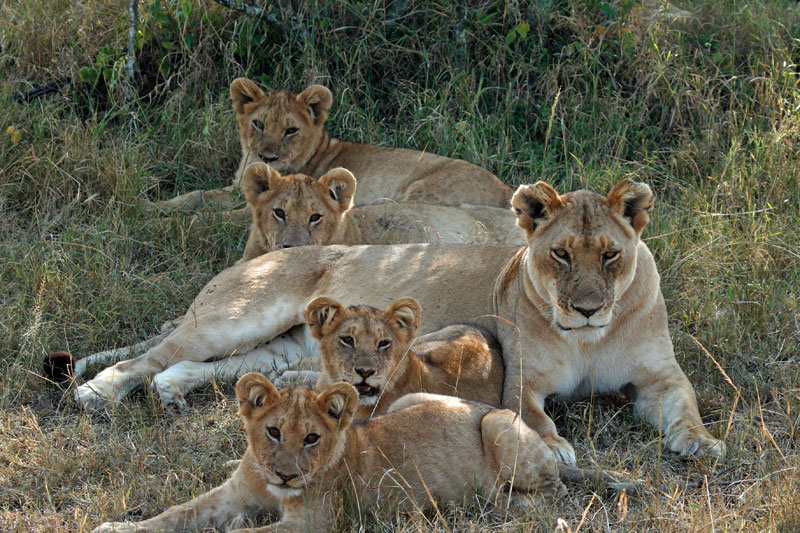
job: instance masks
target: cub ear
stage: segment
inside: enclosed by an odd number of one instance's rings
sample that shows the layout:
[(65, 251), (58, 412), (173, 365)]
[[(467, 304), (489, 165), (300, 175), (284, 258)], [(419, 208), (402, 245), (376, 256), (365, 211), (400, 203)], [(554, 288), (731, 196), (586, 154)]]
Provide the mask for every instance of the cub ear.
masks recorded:
[(336, 382), (319, 394), (318, 399), (318, 404), (321, 410), (325, 412), (334, 419), (338, 421), (340, 430), (346, 428), (351, 422), (358, 405), (358, 392), (352, 384), (344, 382)]
[(239, 379), (236, 386), (236, 394), (239, 405), (239, 412), (246, 420), (251, 417), (253, 410), (269, 404), (276, 398), (278, 391), (276, 388), (266, 376), (257, 372), (252, 372), (246, 374)]
[(276, 188), (282, 178), (278, 172), (265, 163), (261, 162), (256, 162), (251, 164), (246, 168), (241, 181), (241, 185), (248, 203), (255, 207), (259, 196), (263, 193)]
[(308, 303), (304, 315), (312, 334), (316, 339), (321, 340), (325, 334), (329, 331), (334, 323), (337, 313), (340, 318), (345, 306), (331, 298), (325, 297), (319, 297)]
[(414, 298), (402, 298), (393, 302), (386, 310), (384, 314), (385, 320), (394, 328), (405, 335), (407, 339), (411, 339), (416, 335), (417, 329), (420, 323), (422, 310), (420, 304)]
[(323, 86), (319, 85), (311, 85), (296, 97), (297, 102), (302, 105), (308, 107), (315, 125), (320, 126), (326, 122), (333, 99), (330, 90)]
[(244, 106), (252, 101), (259, 100), (266, 98), (266, 94), (260, 89), (256, 83), (246, 78), (237, 78), (231, 83), (230, 92), (233, 108), (238, 115), (244, 114)]
[(318, 182), (327, 189), (330, 196), (336, 204), (341, 214), (347, 211), (352, 207), (353, 199), (356, 190), (357, 182), (355, 176), (348, 170), (340, 167), (331, 170), (319, 178)]
[(556, 190), (544, 181), (540, 181), (532, 185), (520, 185), (511, 199), (511, 206), (517, 217), (517, 223), (526, 233), (528, 237), (533, 233), (538, 224), (549, 218), (553, 211), (564, 205)]
[(643, 229), (649, 221), (649, 214), (652, 210), (654, 205), (654, 197), (649, 186), (645, 184), (628, 179), (626, 179), (615, 186), (609, 193), (607, 198), (609, 206), (614, 212), (628, 220), (638, 237), (641, 235)]

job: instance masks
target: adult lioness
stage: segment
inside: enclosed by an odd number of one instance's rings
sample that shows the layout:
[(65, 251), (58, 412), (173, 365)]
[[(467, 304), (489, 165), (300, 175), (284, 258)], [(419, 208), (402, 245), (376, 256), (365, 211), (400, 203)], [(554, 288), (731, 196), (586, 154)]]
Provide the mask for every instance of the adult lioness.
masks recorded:
[(233, 184), (224, 191), (194, 191), (158, 204), (161, 208), (196, 209), (207, 203), (230, 205), (233, 198), (229, 191), (238, 186), (245, 169), (253, 162), (266, 162), (282, 174), (302, 173), (317, 178), (336, 167), (345, 167), (359, 179), (359, 188), (354, 200), (356, 205), (367, 205), (386, 200), (453, 205), (468, 204), (506, 207), (514, 191), (490, 172), (464, 161), (413, 150), (368, 145), (341, 141), (330, 136), (325, 126), (333, 100), (330, 90), (320, 85), (312, 85), (299, 94), (286, 91), (263, 92), (252, 80), (237, 78), (230, 85), (231, 100), (238, 120), (242, 156)]
[(567, 462), (575, 462), (574, 450), (557, 432), (554, 424), (541, 408), (548, 395), (568, 396), (624, 390), (635, 398), (635, 411), (662, 429), (669, 449), (681, 453), (722, 455), (725, 445), (710, 435), (700, 420), (693, 389), (675, 359), (667, 327), (667, 315), (654, 259), (640, 237), (654, 202), (648, 186), (627, 180), (614, 187), (606, 197), (585, 190), (560, 195), (544, 182), (518, 188), (512, 201), (519, 225), (526, 231), (528, 246), (414, 245), (337, 247), (301, 247), (273, 252), (225, 270), (209, 282), (192, 304), (188, 317), (167, 338), (140, 357), (109, 367), (75, 391), (78, 399), (90, 409), (118, 399), (150, 377), (182, 360), (201, 361), (247, 351), (302, 322), (306, 303), (317, 296), (328, 296), (352, 304), (383, 306), (394, 295), (415, 297), (426, 311), (423, 333), (456, 322), (483, 321), (501, 343), (505, 365), (504, 406), (520, 410), (525, 421)]
[(424, 336), (415, 342), (422, 312), (419, 302), (410, 298), (402, 298), (391, 303), (385, 311), (366, 306), (345, 306), (330, 298), (317, 298), (307, 305), (305, 317), (313, 336), (319, 341), (322, 371), (315, 387), (320, 391), (338, 381), (353, 383), (360, 395), (356, 419), (385, 413), (395, 400), (408, 393), (423, 392), (461, 397), (497, 406), (502, 402), (503, 364), (499, 346), (491, 335), (477, 327), (464, 324), (450, 326)]
[(184, 504), (178, 505), (151, 519), (136, 523), (106, 523), (93, 530), (97, 533), (113, 532), (202, 530), (207, 527), (222, 527), (235, 517), (275, 507), (276, 499), (281, 505), (282, 521), (262, 531), (329, 531), (332, 526), (330, 499), (350, 489), (368, 506), (384, 500), (399, 500), (408, 510), (430, 507), (432, 498), (459, 503), (479, 490), (488, 495), (510, 481), (515, 489), (551, 496), (565, 494), (557, 463), (544, 442), (511, 411), (449, 397), (421, 394), (409, 395), (392, 405), (389, 414), (364, 421), (352, 422), (359, 396), (353, 385), (337, 382), (319, 393), (302, 387), (277, 390), (265, 376), (251, 372), (240, 379), (235, 389), (249, 444), (237, 469), (226, 483)]
[(253, 214), (250, 233), (242, 260), (248, 260), (278, 248), (318, 244), (390, 244), (413, 242), (466, 242), (524, 244), (523, 234), (516, 225), (514, 216), (507, 209), (485, 206), (439, 206), (417, 203), (390, 203), (352, 208), (352, 199), (357, 190), (357, 180), (348, 170), (340, 168), (330, 170), (317, 180), (301, 174), (282, 176), (265, 163), (254, 163), (246, 169), (242, 178), (242, 187)]

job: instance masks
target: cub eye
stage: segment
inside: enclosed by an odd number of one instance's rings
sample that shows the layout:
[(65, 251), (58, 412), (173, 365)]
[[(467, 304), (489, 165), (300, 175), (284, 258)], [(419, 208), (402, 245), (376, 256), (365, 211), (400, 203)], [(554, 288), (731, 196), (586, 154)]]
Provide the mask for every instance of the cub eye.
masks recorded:
[(561, 248), (554, 248), (551, 252), (554, 258), (562, 262), (569, 262), (569, 253), (565, 249)]
[(310, 216), (309, 221), (312, 223), (318, 222), (322, 217), (322, 215), (320, 214), (315, 213)]
[(384, 350), (388, 348), (391, 344), (390, 340), (383, 339), (378, 342), (377, 345), (378, 350)]
[(312, 445), (317, 443), (319, 439), (319, 435), (314, 433), (309, 433), (304, 439), (304, 444), (307, 445)]
[(275, 427), (271, 427), (267, 428), (268, 435), (272, 438), (277, 441), (281, 440), (280, 439), (281, 434), (279, 429)]
[(273, 210), (274, 215), (277, 219), (281, 221), (285, 221), (286, 215), (285, 211), (281, 209), (278, 208)]
[(265, 127), (264, 123), (260, 120), (252, 120), (252, 124), (254, 128), (260, 132), (263, 132)]
[(352, 348), (354, 348), (354, 341), (353, 337), (349, 336), (341, 336), (340, 338), (340, 342), (345, 346)]
[(608, 250), (602, 254), (603, 259), (605, 263), (611, 262), (617, 258), (618, 258), (620, 252), (617, 250)]
[(294, 127), (291, 127), (285, 130), (285, 135), (286, 137), (290, 137), (294, 135), (299, 131), (298, 128)]

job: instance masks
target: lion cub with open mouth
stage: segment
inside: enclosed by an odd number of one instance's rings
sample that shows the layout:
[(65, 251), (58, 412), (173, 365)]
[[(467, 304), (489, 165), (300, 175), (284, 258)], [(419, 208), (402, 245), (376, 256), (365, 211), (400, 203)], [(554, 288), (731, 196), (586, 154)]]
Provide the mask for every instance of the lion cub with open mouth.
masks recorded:
[(386, 413), (395, 400), (406, 394), (420, 392), (448, 395), (479, 401), (498, 406), (501, 402), (503, 379), (503, 362), (499, 346), (491, 334), (478, 326), (463, 324), (452, 325), (416, 339), (422, 313), (421, 305), (413, 298), (401, 298), (390, 304), (385, 311), (368, 306), (344, 306), (332, 298), (323, 297), (312, 300), (306, 308), (305, 317), (313, 336), (319, 341), (322, 367), (316, 387), (319, 391), (338, 381), (352, 382), (359, 394), (357, 419)]
[(322, 175), (318, 180), (303, 174), (282, 175), (265, 163), (253, 163), (247, 167), (242, 176), (242, 189), (253, 213), (250, 233), (243, 256), (244, 261), (257, 257), (272, 250), (306, 245), (359, 244), (386, 244), (435, 242), (493, 244), (525, 244), (523, 232), (516, 226), (516, 218), (509, 208), (463, 204), (458, 206), (446, 206), (418, 203), (387, 203), (353, 208), (353, 201), (357, 188), (357, 180), (351, 172), (343, 168), (335, 168)]
[(332, 528), (331, 499), (352, 488), (365, 504), (373, 504), (386, 499), (397, 500), (410, 510), (431, 505), (431, 498), (458, 503), (480, 491), (488, 495), (511, 482), (513, 490), (535, 491), (545, 496), (563, 495), (566, 489), (559, 479), (559, 468), (549, 447), (512, 411), (450, 397), (426, 394), (407, 395), (392, 405), (387, 415), (353, 422), (360, 394), (348, 383), (336, 383), (319, 392), (302, 387), (277, 389), (264, 374), (248, 373), (237, 382), (236, 393), (249, 444), (238, 468), (225, 484), (186, 503), (171, 508), (154, 518), (136, 523), (106, 523), (95, 529), (95, 533), (117, 531), (199, 530), (208, 527), (221, 527), (237, 516), (281, 505), (281, 522), (253, 531), (274, 532), (328, 531)]

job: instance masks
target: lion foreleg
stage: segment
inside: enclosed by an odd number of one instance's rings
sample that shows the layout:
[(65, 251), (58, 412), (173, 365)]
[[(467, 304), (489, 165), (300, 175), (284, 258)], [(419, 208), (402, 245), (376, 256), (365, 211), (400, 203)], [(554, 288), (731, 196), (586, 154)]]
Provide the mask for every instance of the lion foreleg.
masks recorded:
[(692, 454), (700, 456), (707, 455), (720, 458), (725, 452), (725, 444), (715, 438), (706, 430), (700, 417), (693, 388), (691, 384), (676, 362), (658, 372), (648, 371), (637, 381), (633, 383), (635, 400), (634, 408), (637, 415), (648, 420), (664, 432), (664, 439), (669, 449), (682, 455)]
[(138, 522), (106, 522), (96, 528), (93, 533), (169, 531), (200, 531), (206, 528), (223, 526), (239, 515), (245, 515), (251, 510), (253, 502), (247, 492), (234, 477), (230, 479), (220, 486), (185, 503), (173, 506), (157, 516), (150, 519)]
[(157, 209), (167, 212), (176, 211), (194, 211), (210, 207), (218, 209), (231, 209), (238, 200), (238, 196), (233, 191), (233, 185), (219, 189), (209, 190), (195, 190), (175, 197), (169, 200), (158, 201), (153, 204)]

